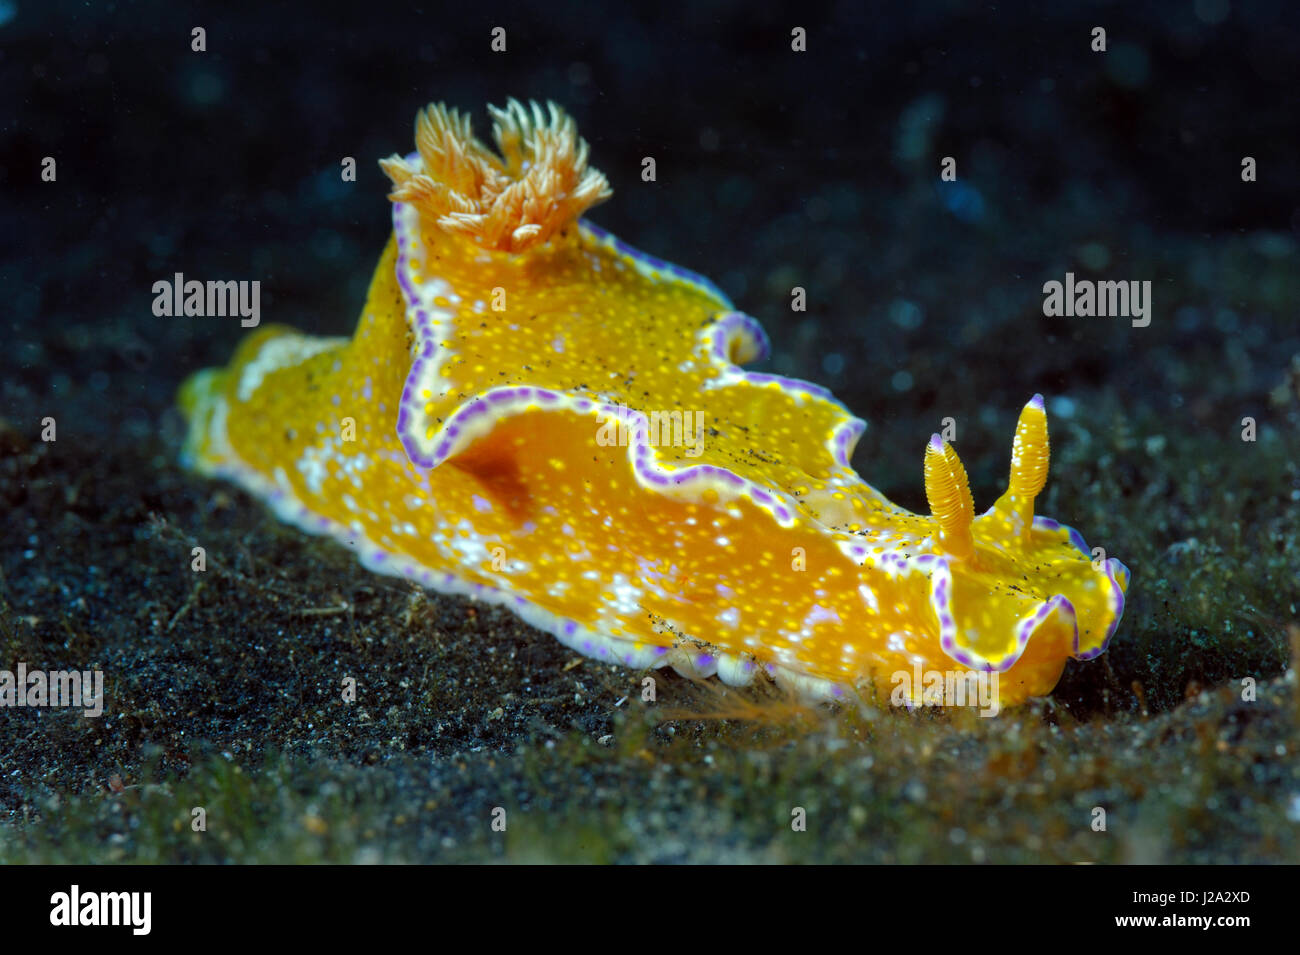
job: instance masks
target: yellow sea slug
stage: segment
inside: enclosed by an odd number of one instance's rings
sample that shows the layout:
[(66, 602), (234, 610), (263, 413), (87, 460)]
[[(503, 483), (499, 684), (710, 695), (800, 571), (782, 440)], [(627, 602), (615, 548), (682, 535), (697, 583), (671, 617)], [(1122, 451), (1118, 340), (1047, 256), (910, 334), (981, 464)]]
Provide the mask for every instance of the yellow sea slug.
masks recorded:
[(1129, 571), (1115, 558), (1095, 562), (1077, 532), (1032, 512), (1049, 465), (1046, 415), (1038, 395), (1024, 409), (1015, 433), (1008, 490), (987, 513), (976, 514), (963, 468), (951, 446), (934, 436), (923, 457), (930, 517), (898, 508), (860, 478), (848, 462), (864, 425), (820, 386), (737, 368), (766, 354), (765, 333), (707, 280), (634, 250), (579, 216), (611, 194), (605, 178), (587, 165), (588, 147), (561, 109), (513, 102), (494, 116), (497, 153), (474, 138), (468, 118), (437, 105), (417, 117), (417, 153), (381, 163), (391, 182), (393, 233), (379, 261), (353, 338), (315, 338), (284, 327), (263, 327), (243, 341), (229, 367), (193, 374), (180, 393), (189, 424), (184, 460), (199, 472), (229, 478), (268, 502), (281, 518), (355, 548), (367, 568), (407, 577), (436, 590), (501, 603), (578, 651), (635, 668), (664, 666), (741, 685), (763, 670), (807, 695), (831, 697), (874, 683), (883, 688), (900, 672), (997, 672), (1002, 705), (1052, 691), (1069, 656), (1085, 660), (1103, 652), (1121, 617)]

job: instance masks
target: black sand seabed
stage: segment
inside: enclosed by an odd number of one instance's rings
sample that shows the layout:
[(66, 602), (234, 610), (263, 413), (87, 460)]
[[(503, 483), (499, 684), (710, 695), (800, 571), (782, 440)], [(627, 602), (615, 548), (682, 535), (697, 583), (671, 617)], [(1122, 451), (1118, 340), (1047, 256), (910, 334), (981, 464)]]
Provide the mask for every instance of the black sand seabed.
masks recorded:
[[(752, 3), (691, 13), (538, 9), (281, 17), (222, 7), (195, 19), (151, 5), (3, 10), (3, 271), (7, 337), (0, 358), (0, 668), (102, 669), (108, 706), (99, 720), (64, 710), (0, 709), (0, 861), (1296, 861), (1300, 856), (1300, 705), (1296, 687), (1300, 381), (1296, 18), (1282, 5), (1107, 4), (1022, 15), (1008, 5), (927, 4), (867, 20)], [(634, 245), (710, 276), (769, 329), (775, 356), (763, 367), (824, 383), (870, 424), (853, 463), (894, 500), (921, 511), (923, 442), (951, 415), (979, 508), (1002, 489), (1016, 411), (1034, 391), (1048, 395), (1054, 465), (1040, 511), (1074, 526), (1134, 570), (1125, 622), (1103, 659), (1071, 666), (1052, 697), (988, 721), (966, 712), (830, 712), (663, 675), (655, 706), (640, 703), (640, 674), (582, 659), (505, 613), (364, 572), (348, 551), (280, 524), (241, 491), (181, 471), (175, 390), (188, 371), (224, 362), (243, 333), (236, 320), (153, 317), (151, 283), (174, 273), (263, 281), (263, 318), (326, 334), (350, 334), (389, 224), (378, 157), (409, 149), (414, 110), (437, 98), (474, 112), (509, 96), (553, 98), (572, 110), (616, 196), (591, 217)], [(1043, 317), (1041, 283), (1065, 275), (1153, 281), (1152, 323)], [(957, 157), (960, 190), (938, 184), (938, 156)], [(808, 28), (810, 53), (789, 51), (794, 25)], [(358, 182), (339, 183), (341, 157), (358, 158)], [(1089, 30), (1108, 27), (1108, 53), (1089, 51)], [(493, 25), (508, 29), (508, 53), (488, 50)], [(808, 289), (808, 312), (789, 311), (794, 285)], [(38, 180), (43, 156), (57, 157), (57, 182)], [(210, 555), (206, 574), (189, 571), (196, 543)], [(357, 705), (339, 699), (346, 676), (362, 686)], [(206, 27), (208, 53), (189, 50), (194, 25)], [(645, 155), (657, 158), (657, 183), (639, 181)], [(1240, 181), (1245, 155), (1258, 160), (1258, 182)], [(195, 806), (207, 809), (207, 832), (190, 831)], [(792, 808), (807, 810), (807, 832), (791, 831)], [(57, 419), (57, 442), (40, 440), (44, 417)], [(492, 831), (493, 808), (507, 809), (507, 831)], [(1244, 416), (1257, 421), (1257, 441), (1241, 440)]]

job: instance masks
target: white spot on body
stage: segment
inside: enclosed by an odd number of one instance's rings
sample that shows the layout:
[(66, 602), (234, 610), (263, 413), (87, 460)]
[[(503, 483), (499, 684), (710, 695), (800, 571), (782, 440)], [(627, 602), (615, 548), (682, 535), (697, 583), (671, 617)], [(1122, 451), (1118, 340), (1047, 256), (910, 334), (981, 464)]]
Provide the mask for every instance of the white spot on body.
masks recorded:
[(876, 596), (872, 590), (864, 584), (860, 584), (858, 590), (865, 604), (874, 612), (879, 612), (879, 608)]
[(842, 621), (838, 613), (833, 609), (823, 607), (819, 604), (815, 604), (803, 620), (806, 627), (811, 627), (820, 622), (831, 622), (837, 624), (842, 624)]

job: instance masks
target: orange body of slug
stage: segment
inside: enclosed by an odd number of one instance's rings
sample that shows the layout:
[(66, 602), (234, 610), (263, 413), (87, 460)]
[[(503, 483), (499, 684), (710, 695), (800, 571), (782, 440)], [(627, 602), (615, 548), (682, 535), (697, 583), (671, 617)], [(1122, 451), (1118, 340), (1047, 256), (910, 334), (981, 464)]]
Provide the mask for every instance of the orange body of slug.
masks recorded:
[[(268, 501), (280, 517), (354, 547), (367, 567), (408, 577), (435, 589), (502, 603), (575, 649), (636, 668), (671, 665), (688, 674), (745, 684), (763, 670), (813, 696), (831, 697), (917, 671), (997, 671), (1002, 705), (1051, 691), (1069, 657), (1090, 658), (1102, 652), (1120, 620), (1129, 573), (1117, 559), (1094, 563), (1078, 533), (1032, 512), (1047, 473), (1047, 427), (1041, 397), (1025, 406), (1016, 431), (1008, 490), (988, 512), (976, 515), (963, 468), (952, 448), (935, 437), (925, 453), (925, 482), (932, 515), (916, 515), (891, 503), (850, 468), (849, 457), (864, 424), (818, 386), (738, 368), (767, 351), (763, 331), (707, 280), (632, 249), (578, 217), (610, 192), (567, 116), (513, 103), (494, 113), (499, 156), (474, 138), (467, 118), (434, 106), (417, 121), (417, 154), (383, 163), (393, 182), (393, 236), (380, 259), (355, 336), (324, 340), (281, 327), (265, 327), (244, 341), (228, 368), (193, 375), (181, 392), (190, 427), (185, 460), (201, 472), (227, 477)], [(918, 686), (905, 699), (923, 702)]]

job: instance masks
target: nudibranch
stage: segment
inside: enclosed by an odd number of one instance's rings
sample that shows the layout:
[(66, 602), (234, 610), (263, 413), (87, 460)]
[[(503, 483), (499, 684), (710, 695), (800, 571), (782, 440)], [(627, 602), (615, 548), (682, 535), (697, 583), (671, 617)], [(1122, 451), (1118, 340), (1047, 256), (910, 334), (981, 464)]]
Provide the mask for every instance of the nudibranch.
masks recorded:
[(576, 651), (633, 668), (673, 667), (689, 676), (743, 685), (763, 671), (804, 695), (828, 698), (884, 684), (898, 671), (997, 671), (1002, 705), (1052, 691), (1068, 658), (1089, 659), (1103, 653), (1121, 618), (1129, 575), (1118, 559), (1094, 559), (1078, 532), (1033, 512), (1049, 467), (1047, 421), (1041, 396), (1025, 405), (1016, 427), (1007, 492), (977, 516), (964, 470), (953, 448), (935, 435), (923, 454), (928, 517), (897, 507), (859, 477), (849, 459), (865, 425), (820, 386), (737, 367), (767, 355), (765, 332), (707, 279), (632, 248), (580, 216), (612, 193), (604, 176), (588, 166), (588, 147), (562, 109), (513, 102), (493, 111), (496, 152), (475, 138), (468, 117), (435, 104), (416, 118), (416, 152), (380, 163), (392, 183), (392, 234), (379, 261), (353, 338), (317, 338), (280, 326), (265, 326), (242, 341), (229, 367), (198, 371), (182, 387), (180, 400), (189, 424), (183, 460), (198, 472), (230, 479), (268, 503), (280, 518), (356, 549), (364, 566), (445, 592), (503, 604)]

